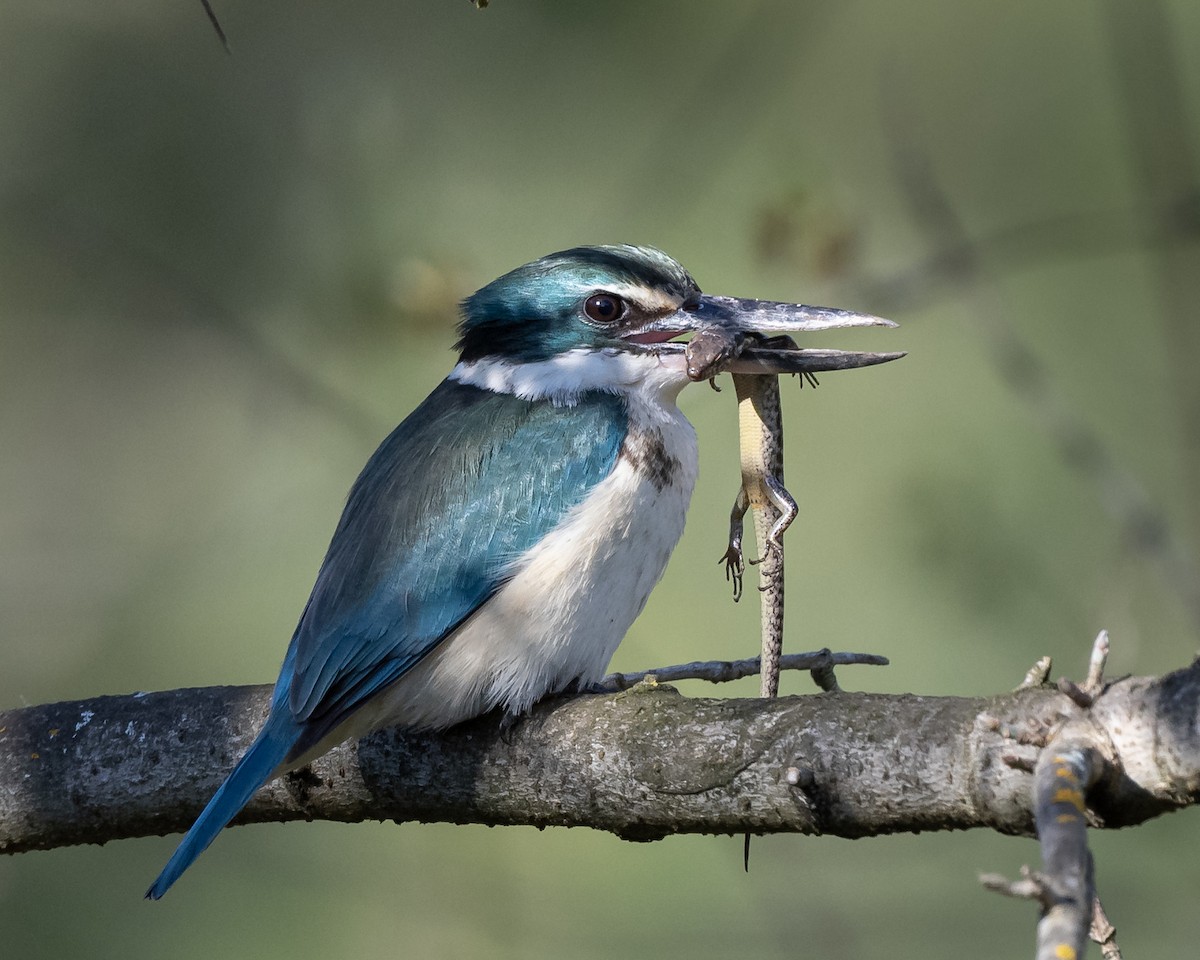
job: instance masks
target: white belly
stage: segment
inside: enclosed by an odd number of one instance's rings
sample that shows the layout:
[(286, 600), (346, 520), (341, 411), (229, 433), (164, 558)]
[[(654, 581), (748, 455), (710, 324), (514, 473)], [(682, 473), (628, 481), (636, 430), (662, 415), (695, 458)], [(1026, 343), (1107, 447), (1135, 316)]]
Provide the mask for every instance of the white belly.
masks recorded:
[(485, 605), (407, 675), (364, 707), (353, 724), (359, 731), (394, 724), (428, 727), (444, 727), (498, 707), (518, 714), (549, 693), (560, 691), (578, 678), (584, 685), (600, 680), (621, 639), (646, 603), (683, 531), (686, 511), (698, 470), (695, 431), (674, 405), (656, 409), (652, 428), (661, 440), (650, 459), (632, 431), (613, 472), (521, 561), (512, 577)]

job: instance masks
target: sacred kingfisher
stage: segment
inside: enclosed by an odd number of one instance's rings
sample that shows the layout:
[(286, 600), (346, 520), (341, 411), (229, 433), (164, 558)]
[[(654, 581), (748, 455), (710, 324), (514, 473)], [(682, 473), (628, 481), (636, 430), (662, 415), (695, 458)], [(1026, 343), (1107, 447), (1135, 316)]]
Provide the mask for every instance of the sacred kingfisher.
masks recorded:
[[(680, 536), (697, 472), (697, 437), (675, 402), (689, 378), (681, 335), (711, 329), (739, 338), (775, 332), (892, 324), (877, 318), (833, 309), (704, 295), (682, 265), (653, 248), (622, 245), (573, 248), (520, 266), (463, 301), (456, 367), (374, 452), (354, 484), (283, 662), (267, 719), (257, 738), (206, 806), (146, 895), (158, 900), (268, 779), (302, 766), (345, 739), (393, 724), (436, 730), (498, 708), (519, 715), (545, 695), (595, 684), (659, 578)], [(795, 350), (785, 362), (777, 351), (745, 351), (725, 369), (754, 373), (798, 372), (862, 365), (895, 356)]]

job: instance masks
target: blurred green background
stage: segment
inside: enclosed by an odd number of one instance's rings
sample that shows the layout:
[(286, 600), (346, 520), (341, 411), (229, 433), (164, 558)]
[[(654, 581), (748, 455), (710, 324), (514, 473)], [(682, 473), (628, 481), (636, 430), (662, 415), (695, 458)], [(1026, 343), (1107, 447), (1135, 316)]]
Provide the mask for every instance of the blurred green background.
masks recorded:
[[(571, 244), (625, 241), (658, 245), (682, 261), (709, 292), (829, 303), (894, 316), (902, 329), (825, 336), (826, 345), (911, 351), (888, 368), (829, 376), (818, 391), (787, 388), (788, 478), (804, 512), (789, 541), (789, 649), (856, 648), (891, 656), (892, 667), (841, 671), (847, 688), (966, 695), (1009, 689), (1042, 653), (1078, 677), (1097, 629), (1113, 632), (1112, 674), (1181, 667), (1197, 649), (1200, 443), (1196, 143), (1200, 7), (1194, 3), (900, 3), (495, 2), (482, 12), (463, 0), (417, 3), (217, 2), (235, 54), (223, 54), (197, 2), (0, 0), (0, 706), (141, 690), (272, 680), (351, 481), (375, 444), (451, 367), (455, 300), (514, 265)], [(0, 934), (6, 957), (886, 957), (1025, 957), (1032, 949), (1033, 907), (982, 893), (974, 877), (1037, 860), (1033, 843), (978, 833), (858, 841), (772, 837), (755, 841), (750, 875), (741, 873), (741, 838), (687, 837), (639, 846), (591, 832), (319, 823), (242, 828), (225, 835), (160, 905), (140, 900), (177, 837), (0, 858)], [(685, 538), (663, 582), (615, 658), (617, 670), (752, 654), (758, 646), (754, 603), (733, 604), (717, 563), (738, 471), (733, 394), (692, 388), (682, 399), (701, 436), (702, 473)], [(1130, 956), (1191, 956), (1200, 937), (1193, 815), (1094, 838), (1102, 894)], [(807, 677), (788, 677), (784, 692), (809, 692)], [(716, 694), (755, 695), (749, 679)]]

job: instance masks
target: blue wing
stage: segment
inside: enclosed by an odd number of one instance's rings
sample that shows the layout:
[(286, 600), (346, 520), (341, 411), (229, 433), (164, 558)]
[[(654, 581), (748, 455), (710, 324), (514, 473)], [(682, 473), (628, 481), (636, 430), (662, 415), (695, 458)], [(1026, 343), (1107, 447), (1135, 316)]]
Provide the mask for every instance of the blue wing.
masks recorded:
[(288, 758), (302, 754), (372, 696), (401, 677), (500, 587), (509, 563), (536, 543), (613, 468), (626, 433), (625, 402), (615, 394), (585, 393), (576, 406), (566, 407), (494, 393), (448, 380), (443, 382), (379, 447), (356, 481), (295, 634), (280, 679), (294, 721), (305, 727)]
[(309, 600), (285, 657), (267, 722), (245, 755), (208, 803), (146, 894), (158, 900), (279, 766), (303, 754), (374, 694), (398, 679), (502, 585), (508, 563), (544, 536), (614, 465), (627, 429), (624, 402), (614, 394), (590, 393), (572, 408), (522, 400), (446, 380), (381, 444), (354, 485)]

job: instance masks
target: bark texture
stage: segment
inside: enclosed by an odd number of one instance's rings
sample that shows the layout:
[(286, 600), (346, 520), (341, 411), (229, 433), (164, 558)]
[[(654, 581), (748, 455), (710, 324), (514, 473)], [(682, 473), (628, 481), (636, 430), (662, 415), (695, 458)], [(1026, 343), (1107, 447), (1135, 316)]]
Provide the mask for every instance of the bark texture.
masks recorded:
[[(1067, 723), (1088, 729), (1104, 762), (1085, 799), (1092, 826), (1126, 826), (1192, 803), (1200, 796), (1200, 666), (1194, 665), (1161, 678), (1128, 678), (1107, 686), (1089, 707), (1046, 685), (982, 699), (836, 692), (771, 700), (688, 698), (667, 685), (644, 683), (620, 693), (555, 699), (512, 724), (491, 715), (438, 735), (389, 730), (343, 745), (310, 766), (263, 787), (236, 823), (306, 819), (424, 821), (589, 826), (632, 840), (652, 840), (674, 833), (803, 832), (855, 837), (896, 832), (986, 827), (1012, 834), (1034, 833), (1033, 770), (1042, 745)], [(0, 853), (184, 831), (252, 739), (267, 712), (268, 686), (189, 689), (43, 705), (0, 713)]]

